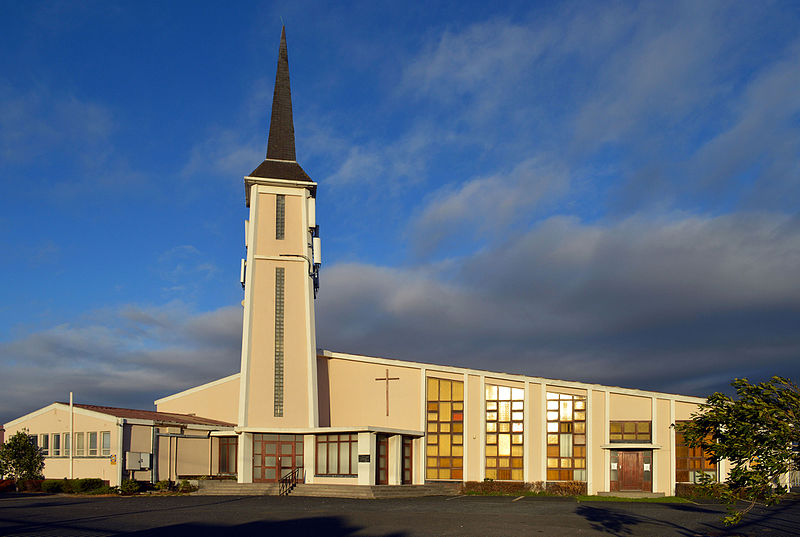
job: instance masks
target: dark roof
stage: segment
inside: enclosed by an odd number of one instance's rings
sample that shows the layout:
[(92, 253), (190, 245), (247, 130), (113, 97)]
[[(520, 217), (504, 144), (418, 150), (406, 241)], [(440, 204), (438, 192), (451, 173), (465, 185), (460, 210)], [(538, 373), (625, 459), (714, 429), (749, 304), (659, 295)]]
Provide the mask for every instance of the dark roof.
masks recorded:
[[(122, 408), (84, 404), (74, 404), (75, 407), (110, 415), (115, 417), (124, 418), (148, 420), (178, 424), (196, 425), (223, 426), (232, 427), (236, 424), (205, 418), (193, 415)], [(69, 405), (69, 403), (63, 402), (58, 402), (58, 404)]]
[(276, 75), (266, 159), (296, 160), (290, 84), (287, 47), (284, 27), (282, 29)]
[(313, 182), (310, 178), (297, 162), (289, 162), (266, 159), (249, 175), (252, 177), (293, 180), (296, 181), (304, 181)]
[(282, 29), (273, 98), (270, 126), (268, 137), (266, 159), (248, 176), (262, 178), (313, 182), (296, 161), (295, 144), (287, 47), (284, 27)]

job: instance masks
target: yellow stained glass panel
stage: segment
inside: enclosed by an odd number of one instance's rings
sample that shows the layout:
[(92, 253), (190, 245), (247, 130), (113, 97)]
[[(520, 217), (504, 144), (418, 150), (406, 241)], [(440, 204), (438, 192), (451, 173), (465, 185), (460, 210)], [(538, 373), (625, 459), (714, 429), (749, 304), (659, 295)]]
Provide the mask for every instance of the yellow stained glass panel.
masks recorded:
[(439, 472), (439, 479), (450, 479), (451, 473), (450, 469), (449, 468), (447, 469), (440, 469)]
[(451, 440), (449, 435), (440, 435), (439, 446), (439, 454), (442, 456), (450, 456), (450, 440)]
[(511, 424), (507, 422), (500, 422), (498, 425), (499, 428), (499, 432), (510, 432), (511, 428)]
[(497, 430), (497, 423), (495, 422), (487, 422), (486, 426), (487, 432), (496, 432)]
[(440, 421), (451, 421), (451, 403), (441, 402), (439, 411)]
[(455, 445), (451, 446), (451, 454), (455, 457), (459, 457), (463, 456), (463, 446), (461, 445)]
[(511, 417), (511, 402), (500, 402), (499, 407), (499, 418), (498, 416), (499, 421), (510, 421)]
[(547, 443), (550, 444), (558, 444), (558, 434), (548, 434), (547, 437)]
[(485, 473), (487, 479), (496, 479), (497, 477), (497, 473), (495, 469), (487, 469)]
[(516, 469), (512, 470), (512, 480), (522, 481), (523, 477), (523, 470), (519, 470)]
[(437, 479), (438, 477), (438, 470), (435, 468), (428, 468), (426, 472), (426, 478), (429, 479)]
[(452, 401), (464, 401), (463, 390), (463, 382), (453, 381), (452, 396)]
[(581, 434), (585, 433), (585, 429), (586, 423), (584, 422), (575, 422), (574, 425), (574, 432), (577, 433)]
[(563, 400), (560, 402), (559, 417), (560, 421), (572, 421), (573, 417), (572, 400)]
[(486, 446), (486, 456), (497, 456), (497, 446)]
[(511, 451), (511, 455), (515, 457), (522, 457), (523, 455), (523, 446), (519, 445), (512, 445)]
[(486, 443), (491, 445), (492, 444), (496, 444), (497, 442), (497, 435), (495, 434), (487, 434), (486, 437)]
[(547, 461), (547, 467), (550, 468), (558, 468), (559, 464), (559, 459), (557, 458), (548, 458)]
[(428, 395), (427, 397), (428, 401), (438, 401), (438, 379), (429, 378), (427, 388)]
[(508, 468), (510, 464), (509, 458), (505, 457), (500, 457), (502, 458), (498, 458), (498, 461), (499, 467), (504, 468)]
[(571, 468), (572, 466), (572, 459), (568, 458), (562, 458), (560, 462), (561, 464), (561, 468)]
[(520, 457), (516, 458), (512, 458), (512, 467), (515, 468), (523, 468), (523, 459)]
[(492, 457), (488, 457), (486, 461), (486, 466), (489, 467), (496, 467), (496, 458)]
[(451, 392), (452, 382), (448, 380), (440, 380), (440, 401), (451, 401)]
[(523, 438), (524, 438), (522, 434), (513, 434), (512, 437), (512, 443), (515, 444), (522, 444), (523, 442)]
[(434, 445), (431, 445), (427, 446), (427, 455), (431, 456), (435, 456), (438, 455), (438, 446)]
[(427, 435), (427, 443), (430, 444), (437, 444), (438, 442), (438, 435), (434, 435)]
[(463, 444), (463, 435), (453, 435), (452, 438), (452, 443), (460, 445)]
[(486, 390), (486, 399), (489, 400), (496, 400), (497, 398), (497, 386), (493, 385), (486, 385), (485, 392)]
[(498, 437), (498, 452), (500, 456), (506, 456), (510, 455), (510, 441), (511, 439), (509, 434), (500, 434)]
[(450, 427), (451, 427), (450, 423), (441, 423), (439, 427), (439, 431), (442, 432), (450, 432)]
[(458, 433), (462, 432), (463, 430), (463, 423), (453, 423), (452, 426), (452, 431)]

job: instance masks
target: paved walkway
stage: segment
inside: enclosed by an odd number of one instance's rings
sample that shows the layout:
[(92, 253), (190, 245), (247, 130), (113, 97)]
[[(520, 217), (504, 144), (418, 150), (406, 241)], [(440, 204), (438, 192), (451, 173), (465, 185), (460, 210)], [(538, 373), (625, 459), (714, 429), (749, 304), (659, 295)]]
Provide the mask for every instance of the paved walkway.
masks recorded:
[(88, 536), (125, 535), (142, 536), (257, 535), (322, 535), (334, 537), (356, 536), (535, 535), (555, 536), (596, 535), (626, 537), (647, 536), (742, 536), (779, 537), (800, 535), (800, 500), (785, 501), (772, 509), (755, 512), (741, 525), (732, 530), (723, 529), (718, 522), (724, 508), (714, 505), (593, 502), (578, 503), (570, 499), (491, 497), (441, 497), (389, 500), (357, 500), (289, 497), (214, 497), (204, 496), (102, 498), (39, 495), (35, 496), (0, 496), (0, 535), (45, 536)]

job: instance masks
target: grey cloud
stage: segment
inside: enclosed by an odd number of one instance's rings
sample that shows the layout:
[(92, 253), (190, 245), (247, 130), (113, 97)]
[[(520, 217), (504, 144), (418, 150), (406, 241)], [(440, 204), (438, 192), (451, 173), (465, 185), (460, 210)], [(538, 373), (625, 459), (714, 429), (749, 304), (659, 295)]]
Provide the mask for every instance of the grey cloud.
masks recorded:
[(572, 218), (557, 217), (546, 220), (521, 237), (462, 259), (453, 259), (428, 269), (388, 269), (365, 265), (340, 265), (324, 270), (317, 325), (319, 346), (336, 350), (596, 382), (701, 394), (721, 387), (734, 376), (783, 374), (797, 377), (800, 372), (800, 338), (795, 329), (800, 321), (800, 229), (792, 218), (779, 214), (738, 215), (709, 218), (679, 216), (654, 221), (640, 216), (614, 224), (584, 224)]
[(241, 326), (241, 307), (231, 306), (207, 312), (195, 312), (177, 302), (158, 307), (127, 305), (102, 311), (71, 323), (32, 333), (14, 340), (0, 344), (0, 359), (3, 363), (4, 398), (0, 405), (0, 424), (56, 400), (64, 400), (72, 390), (79, 402), (151, 408), (153, 399), (237, 372), (240, 360)]

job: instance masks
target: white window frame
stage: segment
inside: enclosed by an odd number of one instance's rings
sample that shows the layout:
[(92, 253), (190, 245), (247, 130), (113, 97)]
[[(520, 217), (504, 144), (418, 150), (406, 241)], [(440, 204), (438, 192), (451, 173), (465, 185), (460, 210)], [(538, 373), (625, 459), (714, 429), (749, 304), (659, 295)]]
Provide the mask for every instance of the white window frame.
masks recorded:
[(110, 431), (104, 431), (100, 433), (100, 443), (99, 447), (101, 456), (109, 456), (111, 453), (111, 435)]

